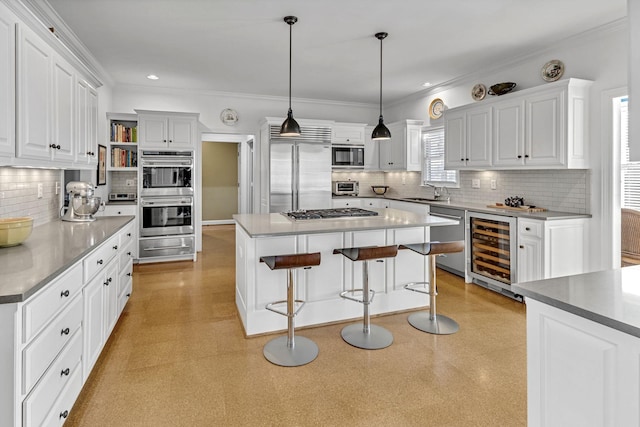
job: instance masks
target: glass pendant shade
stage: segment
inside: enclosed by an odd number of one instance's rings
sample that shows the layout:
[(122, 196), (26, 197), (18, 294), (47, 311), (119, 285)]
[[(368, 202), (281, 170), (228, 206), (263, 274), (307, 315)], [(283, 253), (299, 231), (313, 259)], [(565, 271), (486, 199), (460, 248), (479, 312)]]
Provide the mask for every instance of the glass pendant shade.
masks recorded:
[(289, 105), (287, 117), (281, 126), (280, 132), (280, 136), (289, 137), (300, 136), (301, 132), (299, 125), (293, 117), (291, 106), (291, 86), (292, 64), (292, 26), (297, 22), (298, 18), (294, 16), (287, 16), (283, 19), (289, 26), (290, 30), (289, 59)]

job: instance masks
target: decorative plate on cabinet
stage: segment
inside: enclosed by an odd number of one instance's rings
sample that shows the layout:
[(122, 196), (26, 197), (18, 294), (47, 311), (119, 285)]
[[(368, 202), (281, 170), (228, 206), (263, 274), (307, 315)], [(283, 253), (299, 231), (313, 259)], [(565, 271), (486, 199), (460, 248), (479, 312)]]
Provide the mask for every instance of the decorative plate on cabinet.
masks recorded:
[(479, 101), (485, 98), (487, 93), (486, 85), (479, 83), (475, 85), (474, 85), (471, 92), (472, 97), (475, 101)]
[(227, 108), (227, 109), (222, 110), (220, 117), (221, 120), (225, 125), (232, 126), (236, 124), (238, 120), (238, 114), (235, 110)]
[(552, 60), (543, 65), (541, 71), (542, 79), (548, 82), (552, 82), (556, 81), (562, 77), (564, 70), (564, 64), (559, 60)]
[(429, 114), (430, 118), (435, 119), (437, 119), (441, 117), (443, 113), (444, 109), (444, 105), (443, 101), (439, 98), (436, 98), (430, 103), (429, 108)]

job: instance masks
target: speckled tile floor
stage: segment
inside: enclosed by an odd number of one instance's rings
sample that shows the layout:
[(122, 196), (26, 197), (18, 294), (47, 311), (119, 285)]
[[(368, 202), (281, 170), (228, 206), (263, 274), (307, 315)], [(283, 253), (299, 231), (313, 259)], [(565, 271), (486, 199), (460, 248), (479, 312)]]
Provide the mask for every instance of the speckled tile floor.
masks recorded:
[(208, 226), (203, 231), (203, 250), (196, 263), (186, 262), (140, 265), (135, 267), (133, 295), (67, 420), (66, 426), (369, 426), (526, 426), (526, 367), (525, 306), (475, 285), (465, 284), (462, 278), (438, 270), (438, 311), (458, 320), (461, 330), (454, 335), (436, 336), (417, 331), (407, 323), (405, 313), (374, 318), (373, 322), (389, 329), (394, 335), (394, 343), (386, 349), (371, 351), (357, 349), (343, 342), (340, 336), (341, 324), (305, 329), (298, 333), (316, 341), (320, 349), (319, 357), (310, 364), (295, 368), (284, 368), (269, 364), (262, 355), (262, 347), (272, 336), (245, 338), (234, 304), (234, 226)]

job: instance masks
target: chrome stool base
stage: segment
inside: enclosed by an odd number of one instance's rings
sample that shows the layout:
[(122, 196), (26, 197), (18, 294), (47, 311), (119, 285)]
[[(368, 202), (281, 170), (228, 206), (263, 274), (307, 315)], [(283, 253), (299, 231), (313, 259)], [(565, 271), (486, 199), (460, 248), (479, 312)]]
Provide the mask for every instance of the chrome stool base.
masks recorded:
[(299, 336), (295, 336), (295, 342), (293, 347), (288, 346), (288, 336), (282, 336), (273, 339), (266, 344), (263, 349), (263, 354), (268, 361), (279, 366), (292, 367), (299, 366), (307, 364), (316, 359), (319, 353), (318, 346), (311, 340), (307, 338)]
[(415, 328), (424, 332), (439, 335), (455, 334), (459, 329), (458, 323), (452, 319), (446, 316), (438, 314), (432, 320), (429, 312), (418, 312), (410, 315), (408, 318), (408, 322)]
[(341, 332), (341, 335), (344, 341), (353, 346), (359, 348), (372, 350), (385, 348), (391, 345), (393, 341), (393, 337), (390, 331), (382, 327), (375, 325), (369, 325), (369, 333), (364, 332), (364, 323), (357, 323), (344, 327)]

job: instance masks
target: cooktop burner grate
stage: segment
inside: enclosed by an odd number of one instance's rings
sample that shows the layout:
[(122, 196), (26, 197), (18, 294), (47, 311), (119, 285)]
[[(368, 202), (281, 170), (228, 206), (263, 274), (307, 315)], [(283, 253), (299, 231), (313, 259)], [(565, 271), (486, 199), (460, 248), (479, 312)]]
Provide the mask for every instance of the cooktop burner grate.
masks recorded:
[(353, 217), (358, 217), (377, 216), (378, 212), (357, 208), (336, 208), (332, 209), (321, 209), (303, 210), (288, 212), (284, 213), (289, 217), (296, 220), (323, 219), (330, 218)]

